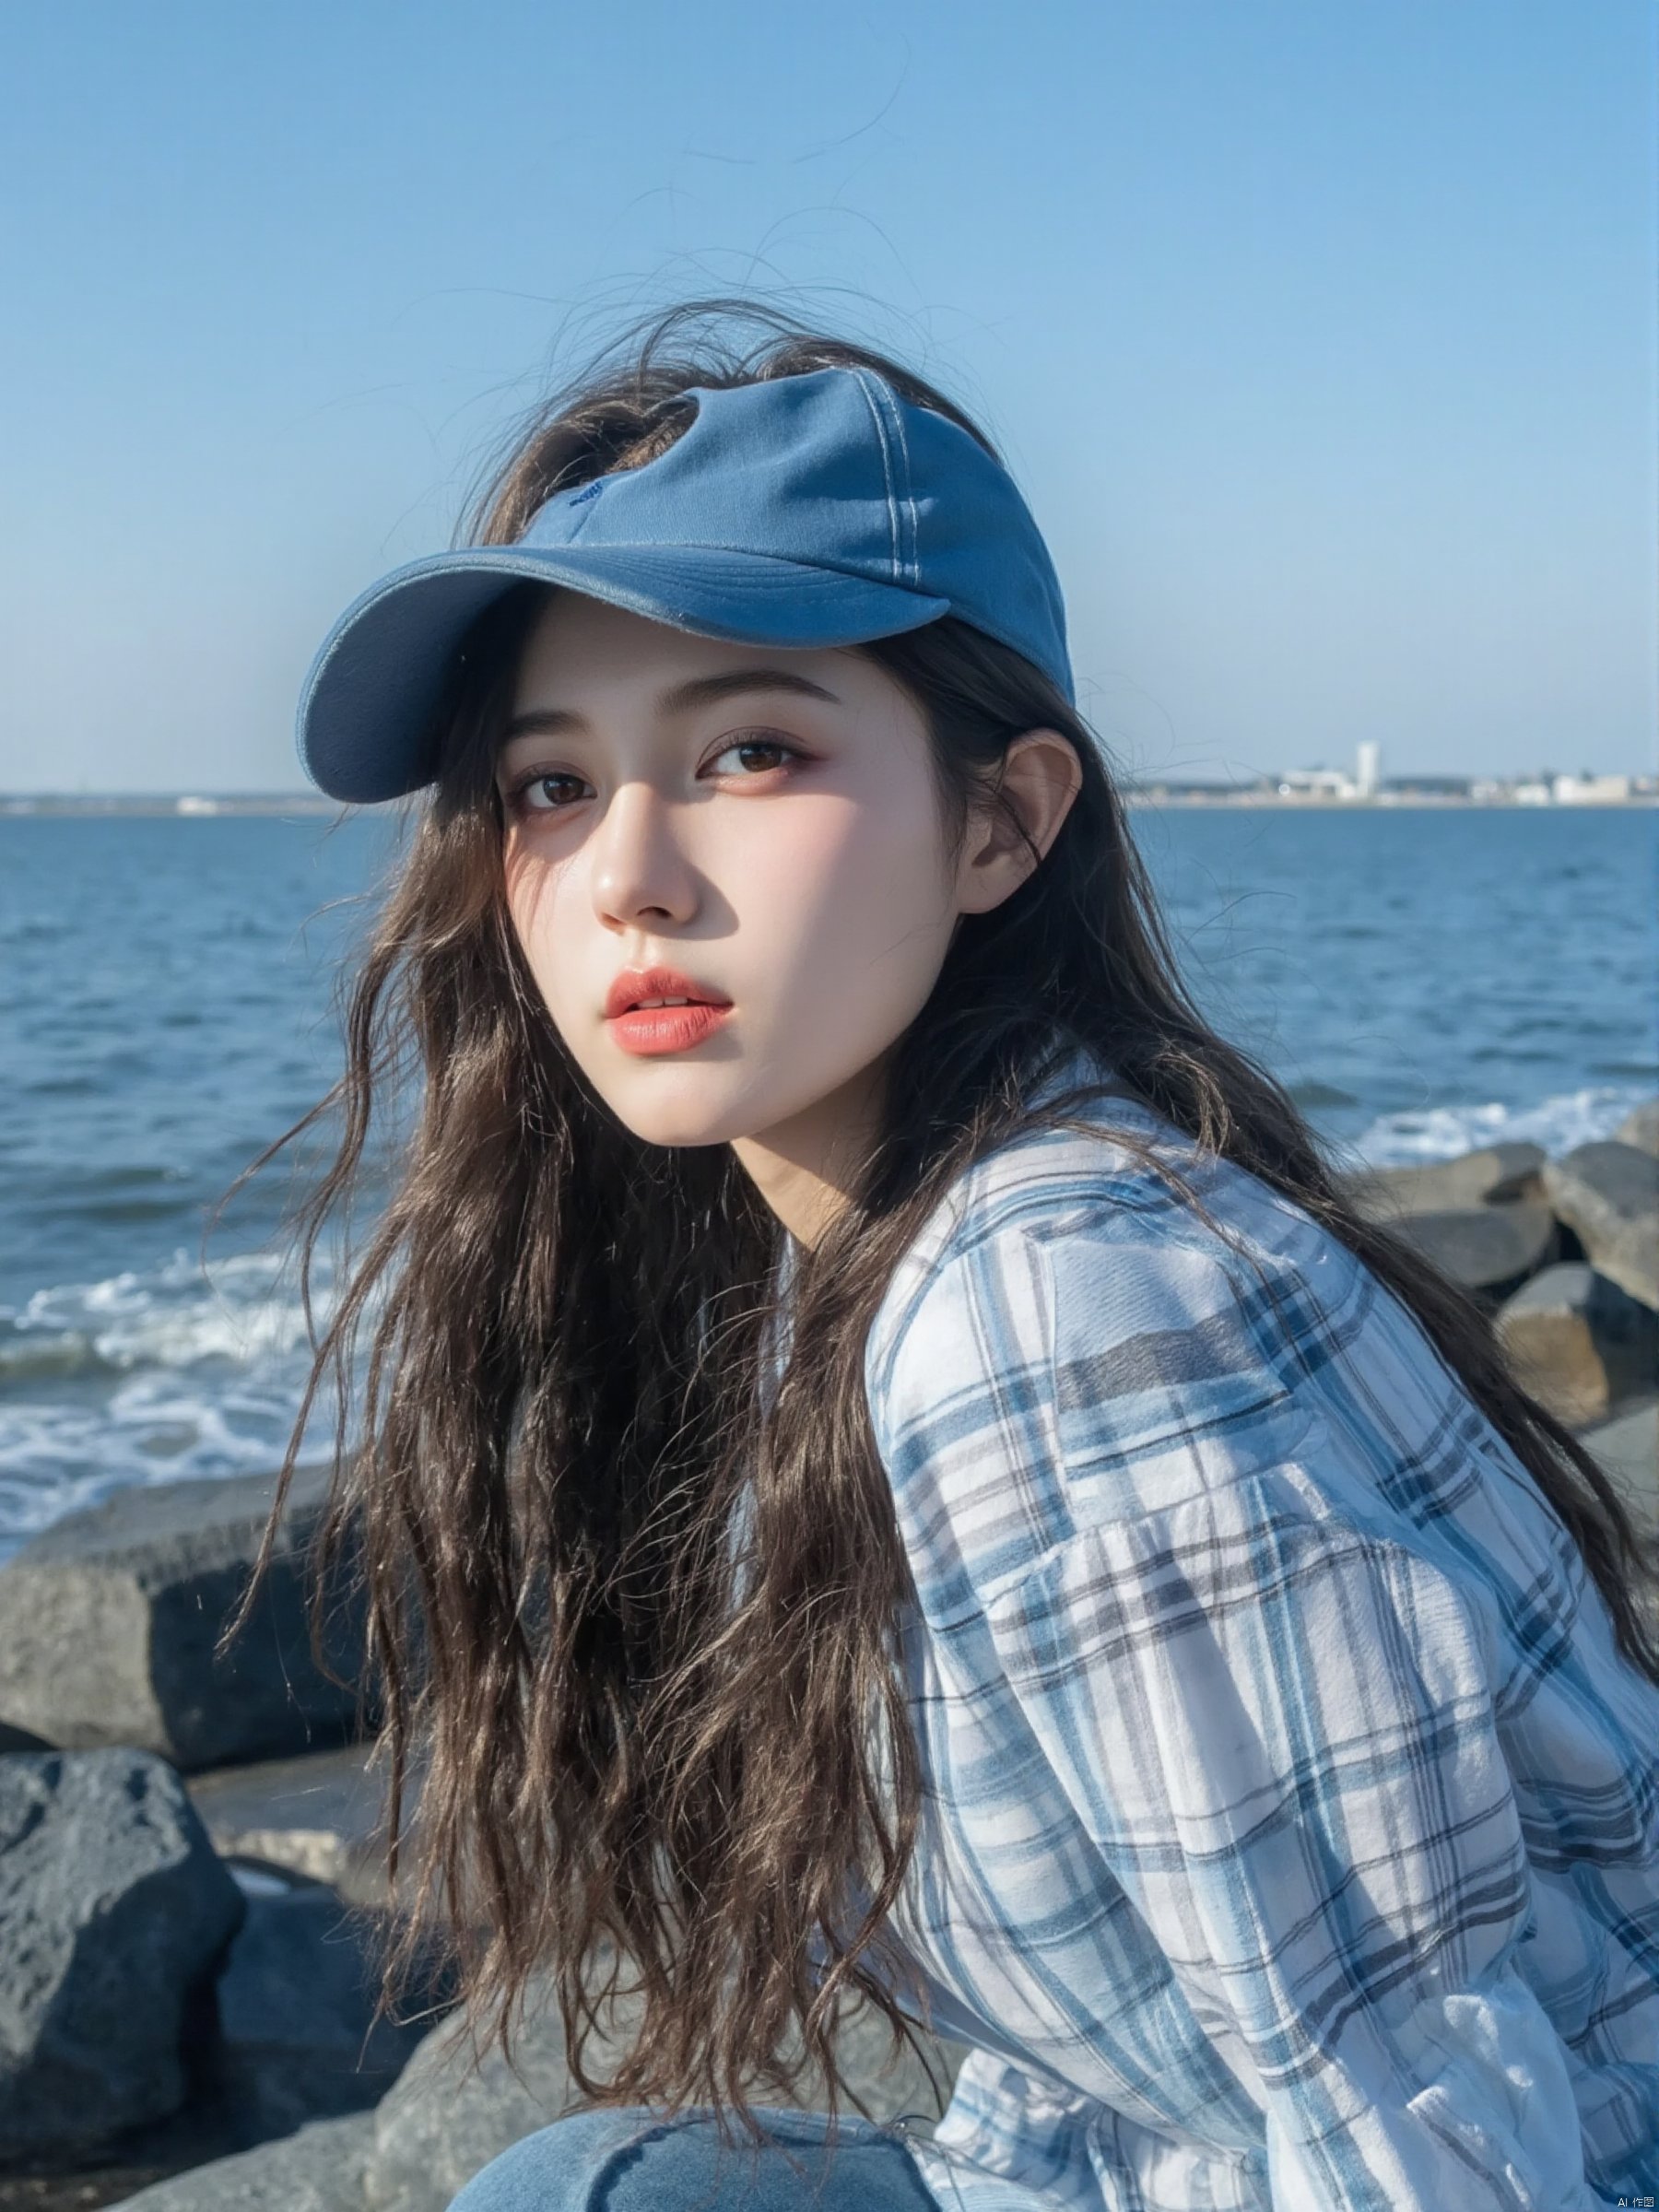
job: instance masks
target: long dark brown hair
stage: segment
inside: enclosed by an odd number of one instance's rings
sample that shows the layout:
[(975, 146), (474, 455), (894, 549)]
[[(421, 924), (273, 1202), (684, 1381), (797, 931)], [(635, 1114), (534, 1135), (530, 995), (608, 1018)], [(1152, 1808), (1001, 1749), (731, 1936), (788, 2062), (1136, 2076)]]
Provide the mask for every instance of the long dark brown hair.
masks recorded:
[[(1047, 854), (1000, 907), (961, 921), (930, 999), (893, 1050), (882, 1125), (845, 1208), (794, 1268), (788, 1359), (770, 1408), (761, 1387), (764, 1332), (781, 1322), (783, 1231), (727, 1147), (659, 1147), (636, 1140), (587, 1086), (549, 1020), (508, 918), (493, 756), (521, 646), (545, 591), (518, 585), (477, 623), (430, 734), (435, 783), (409, 803), (409, 838), (357, 970), (340, 977), (347, 1068), (330, 1094), (246, 1171), (338, 1109), (338, 1153), (297, 1218), (307, 1315), (317, 1240), (361, 1185), (377, 1106), (412, 1100), (392, 1192), (328, 1319), (280, 1477), (279, 1512), (317, 1392), (332, 1371), (337, 1420), (333, 1488), (318, 1541), (318, 1599), (349, 1558), (365, 1598), (364, 1677), (381, 1712), (394, 1884), (406, 1796), (418, 1797), (404, 1868), (411, 1905), (387, 1964), (390, 1989), (434, 1933), (448, 1944), (473, 2012), (508, 2049), (533, 1972), (552, 1973), (578, 2087), (595, 2100), (712, 2105), (753, 2126), (751, 2090), (788, 2092), (811, 2065), (838, 2104), (837, 2026), (861, 1994), (910, 2040), (880, 1975), (883, 1927), (915, 1846), (921, 1786), (892, 1634), (912, 1588), (864, 1394), (864, 1341), (897, 1263), (953, 1178), (1034, 1119), (1021, 1091), (1059, 1041), (1088, 1049), (1206, 1151), (1232, 1160), (1323, 1223), (1398, 1298), (1527, 1469), (1583, 1555), (1629, 1661), (1659, 1682), (1659, 1646), (1640, 1602), (1659, 1573), (1594, 1459), (1512, 1374), (1482, 1305), (1355, 1205), (1280, 1082), (1203, 1021), (1182, 984), (1103, 748), (1079, 713), (1023, 658), (952, 618), (861, 648), (919, 701), (953, 855), (1014, 737), (1047, 726), (1076, 746), (1083, 785)], [(551, 492), (654, 457), (688, 425), (688, 391), (860, 363), (991, 444), (954, 403), (880, 352), (813, 332), (769, 303), (694, 300), (630, 331), (532, 419), (462, 525), (458, 542), (513, 542)], [(602, 2000), (629, 1986), (641, 2011), (638, 2041), (608, 2081), (589, 2077), (582, 2051)], [(1185, 1182), (1127, 1128), (1114, 1135), (1205, 1211)], [(346, 1445), (350, 1377), (361, 1380), (360, 1442)], [(1073, 1090), (1034, 1118), (1066, 1124), (1088, 1092)]]

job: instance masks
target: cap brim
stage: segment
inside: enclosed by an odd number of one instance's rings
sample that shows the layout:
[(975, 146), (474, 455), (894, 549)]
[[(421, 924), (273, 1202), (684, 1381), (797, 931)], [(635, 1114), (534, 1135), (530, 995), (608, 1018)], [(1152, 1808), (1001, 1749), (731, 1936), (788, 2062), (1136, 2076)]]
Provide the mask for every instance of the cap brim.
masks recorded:
[(853, 645), (920, 627), (950, 611), (949, 600), (765, 555), (727, 548), (579, 544), (539, 549), (523, 545), (464, 549), (415, 562), (384, 578), (347, 608), (328, 635), (304, 679), (296, 741), (305, 772), (330, 796), (356, 804), (394, 799), (432, 780), (440, 764), (431, 755), (433, 709), (463, 637), (483, 609), (521, 580), (559, 584), (679, 629), (740, 643), (805, 648)]

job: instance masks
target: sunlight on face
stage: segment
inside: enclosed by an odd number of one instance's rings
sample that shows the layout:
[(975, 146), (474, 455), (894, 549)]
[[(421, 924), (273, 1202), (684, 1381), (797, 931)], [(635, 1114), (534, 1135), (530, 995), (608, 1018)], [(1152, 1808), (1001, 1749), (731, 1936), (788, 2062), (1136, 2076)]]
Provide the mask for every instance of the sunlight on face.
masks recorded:
[[(866, 1097), (879, 1060), (925, 1003), (942, 965), (959, 912), (945, 855), (922, 711), (876, 664), (852, 652), (735, 645), (678, 630), (571, 592), (556, 591), (527, 642), (496, 775), (507, 810), (505, 868), (509, 908), (530, 968), (561, 1039), (594, 1089), (638, 1137), (668, 1147), (756, 1140), (806, 1164)], [(641, 1057), (624, 1051), (605, 1011), (607, 990), (624, 967), (669, 966), (733, 1003), (722, 1026), (690, 1048)], [(771, 678), (717, 692), (708, 679), (761, 677)]]

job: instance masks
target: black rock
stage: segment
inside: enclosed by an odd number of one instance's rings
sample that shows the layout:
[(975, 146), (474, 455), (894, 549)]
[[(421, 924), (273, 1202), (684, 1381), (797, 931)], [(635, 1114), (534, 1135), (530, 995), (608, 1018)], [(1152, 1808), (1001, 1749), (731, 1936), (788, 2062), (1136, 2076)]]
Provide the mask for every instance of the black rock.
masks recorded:
[(218, 2038), (211, 2087), (234, 2119), (241, 2147), (289, 2133), (307, 2122), (370, 2108), (390, 2088), (448, 1998), (433, 1980), (409, 1993), (397, 2018), (375, 2018), (385, 1924), (381, 1915), (348, 1911), (332, 1890), (319, 1884), (288, 1885), (276, 1877), (239, 1868), (239, 1879), (253, 1890), (216, 1984)]
[(187, 2022), (199, 2016), (209, 1979), (243, 1914), (242, 1894), (211, 1846), (175, 1770), (143, 1750), (110, 1749), (79, 1753), (13, 1754), (0, 1760), (0, 2159), (14, 2162), (58, 2153), (81, 2155), (88, 2146), (178, 2110), (191, 2087), (183, 2048)]

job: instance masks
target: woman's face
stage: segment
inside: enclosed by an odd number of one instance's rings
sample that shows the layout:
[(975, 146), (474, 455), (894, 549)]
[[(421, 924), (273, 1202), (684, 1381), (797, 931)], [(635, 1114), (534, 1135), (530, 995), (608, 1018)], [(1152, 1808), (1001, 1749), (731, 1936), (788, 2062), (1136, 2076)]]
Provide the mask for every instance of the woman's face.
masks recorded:
[[(761, 648), (694, 636), (574, 593), (556, 590), (526, 643), (496, 778), (506, 809), (505, 880), (511, 917), (553, 1022), (589, 1083), (636, 1136), (660, 1146), (731, 1145), (793, 1233), (809, 1242), (852, 1159), (848, 1147), (877, 1113), (882, 1059), (930, 995), (963, 903), (959, 871), (947, 865), (921, 709), (877, 665), (851, 651)], [(661, 965), (731, 1004), (722, 1020), (699, 1040), (651, 1052), (625, 1049), (629, 1025), (606, 1016), (606, 996), (623, 970)]]

